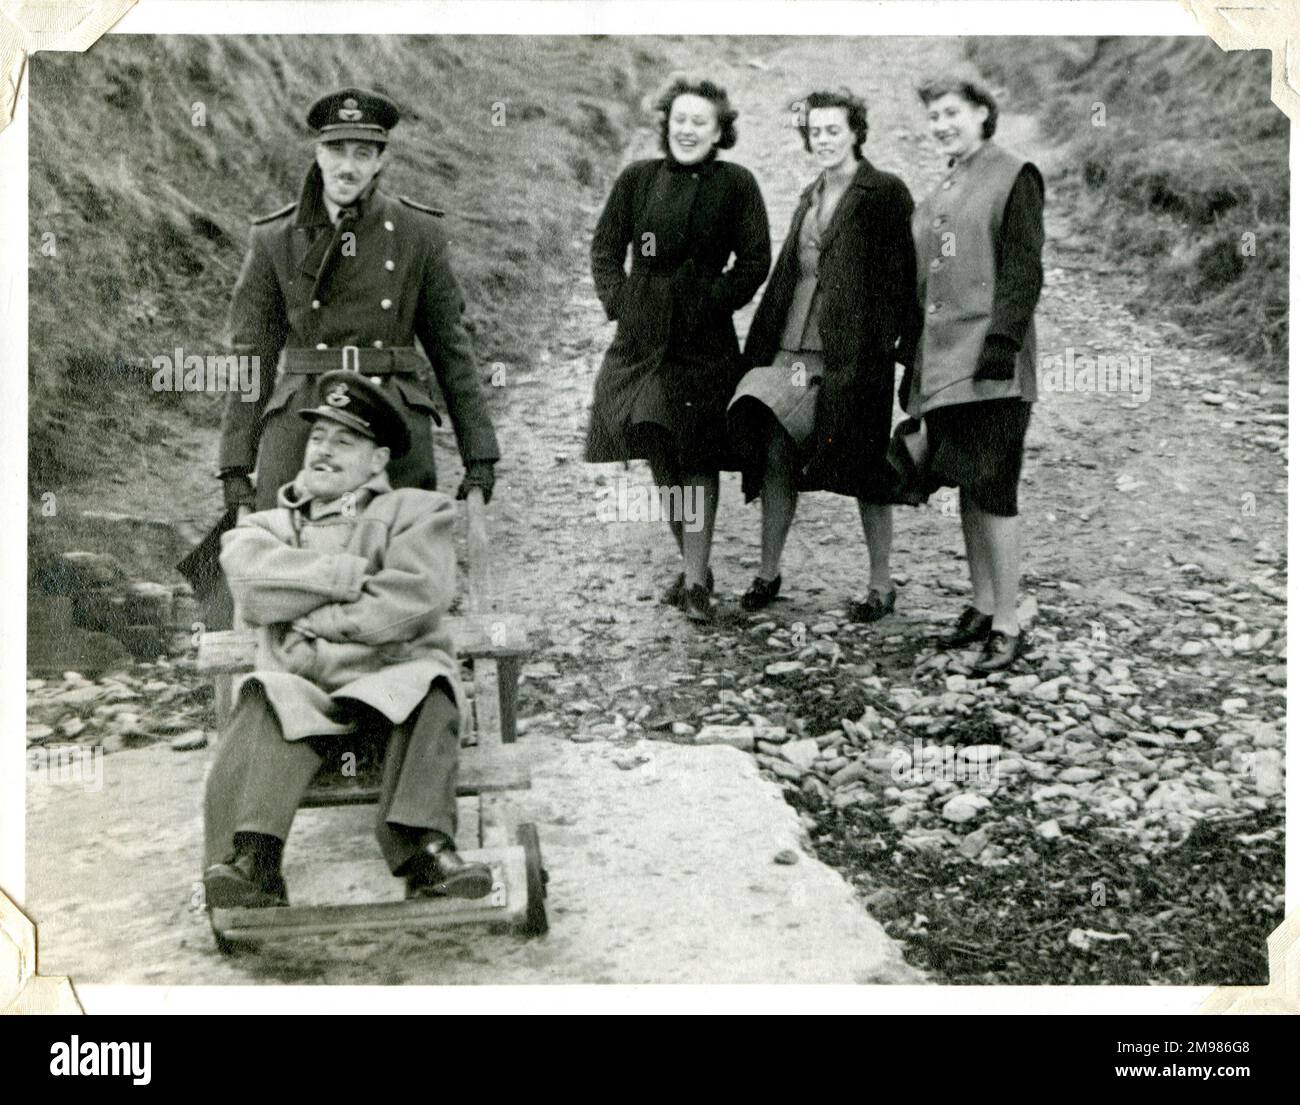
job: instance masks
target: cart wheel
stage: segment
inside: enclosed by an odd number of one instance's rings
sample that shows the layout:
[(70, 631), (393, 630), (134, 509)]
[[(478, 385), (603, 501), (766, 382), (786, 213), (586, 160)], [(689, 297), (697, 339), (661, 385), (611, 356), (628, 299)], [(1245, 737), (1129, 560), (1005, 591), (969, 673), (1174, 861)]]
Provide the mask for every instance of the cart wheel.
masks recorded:
[(547, 874), (543, 866), (538, 833), (533, 823), (525, 823), (518, 826), (516, 834), (517, 841), (524, 848), (527, 883), (527, 910), (520, 930), (531, 937), (545, 935), (549, 928), (545, 906)]
[(210, 925), (217, 949), (225, 956), (233, 956), (237, 954), (241, 945), (224, 936), (216, 927), (209, 912)]
[(260, 946), (260, 942), (256, 938), (235, 940), (223, 935), (217, 928), (209, 910), (209, 920), (213, 935), (215, 944), (221, 954), (228, 957), (234, 957), (244, 953), (256, 951)]

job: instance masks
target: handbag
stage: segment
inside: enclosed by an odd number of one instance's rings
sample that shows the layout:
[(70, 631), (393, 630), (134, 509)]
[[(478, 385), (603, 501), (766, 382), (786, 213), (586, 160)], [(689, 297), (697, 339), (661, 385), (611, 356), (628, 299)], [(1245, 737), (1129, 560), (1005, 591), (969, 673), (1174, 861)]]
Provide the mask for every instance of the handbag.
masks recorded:
[(900, 502), (910, 505), (920, 505), (928, 498), (930, 491), (928, 485), (928, 469), (930, 457), (930, 444), (925, 420), (909, 417), (895, 426), (885, 458), (897, 476), (896, 491)]

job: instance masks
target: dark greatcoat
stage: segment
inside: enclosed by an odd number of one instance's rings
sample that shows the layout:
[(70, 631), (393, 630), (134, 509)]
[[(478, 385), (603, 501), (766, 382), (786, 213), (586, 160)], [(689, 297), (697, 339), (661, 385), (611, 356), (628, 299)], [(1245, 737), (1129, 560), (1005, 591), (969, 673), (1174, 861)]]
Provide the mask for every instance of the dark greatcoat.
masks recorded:
[[(740, 164), (713, 159), (688, 167), (668, 157), (632, 163), (619, 174), (597, 225), (591, 248), (592, 279), (608, 317), (619, 324), (596, 381), (586, 452), (589, 462), (621, 461), (646, 455), (629, 436), (634, 410), (647, 406), (646, 388), (660, 387), (673, 432), (691, 453), (699, 445), (725, 453), (725, 407), (743, 371), (732, 314), (751, 300), (766, 276), (770, 261), (770, 240), (765, 206), (755, 177)], [(631, 272), (624, 269), (631, 250)]]
[[(797, 486), (801, 491), (825, 490), (878, 502), (890, 501), (894, 475), (884, 459), (890, 436), (896, 358), (913, 346), (922, 320), (915, 296), (916, 264), (910, 221), (914, 202), (900, 178), (879, 170), (863, 158), (823, 235), (818, 271), (819, 321), (825, 367), (818, 394), (814, 432), (800, 454)], [(748, 368), (769, 365), (776, 359), (798, 276), (800, 227), (815, 203), (816, 180), (802, 192), (789, 231), (748, 333), (743, 357)], [(744, 487), (747, 500), (757, 494), (762, 479), (761, 456), (745, 466)]]
[[(432, 369), (453, 424), (463, 462), (498, 459), (499, 450), (477, 371), (470, 337), (462, 322), (464, 301), (449, 264), (447, 239), (437, 212), (404, 198), (392, 197), (372, 185), (356, 205), (357, 215), (332, 224), (323, 202), (319, 168), (311, 166), (299, 202), (256, 221), (230, 307), (228, 342), (231, 353), (260, 357), (261, 393), (257, 402), (245, 402), (233, 391), (227, 399), (220, 440), (219, 469), (258, 469), (257, 510), (274, 508), (280, 486), (293, 480), (300, 467), (309, 427), (296, 413), (299, 408), (318, 406), (318, 375), (274, 374), (283, 349), (344, 348), (407, 350), (423, 371), (382, 378), (406, 418), (413, 442), (409, 453), (389, 466), (393, 486), (435, 489), (431, 420), (441, 422), (430, 392)], [(418, 339), (428, 363), (413, 350)]]

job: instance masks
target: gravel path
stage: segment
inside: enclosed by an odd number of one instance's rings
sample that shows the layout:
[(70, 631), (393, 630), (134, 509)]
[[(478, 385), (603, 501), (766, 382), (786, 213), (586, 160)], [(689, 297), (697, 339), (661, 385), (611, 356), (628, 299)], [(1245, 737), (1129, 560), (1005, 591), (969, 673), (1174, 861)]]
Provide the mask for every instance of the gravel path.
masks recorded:
[[(582, 240), (571, 299), (533, 365), (510, 371), (497, 403), (507, 459), (492, 509), (501, 607), (531, 615), (541, 643), (521, 689), (524, 742), (536, 760), (535, 788), (518, 803), (538, 823), (552, 875), (552, 934), (544, 941), (423, 934), (341, 946), (319, 942), (235, 962), (218, 958), (188, 897), (197, 845), (196, 805), (206, 754), (151, 747), (109, 755), (101, 794), (31, 786), (28, 908), (41, 925), (42, 970), (84, 981), (622, 981), (869, 981), (913, 978), (871, 911), (908, 947), (908, 960), (943, 977), (1003, 981), (1172, 979), (1148, 942), (1170, 905), (1133, 891), (1135, 856), (1175, 848), (1203, 824), (1223, 854), (1268, 843), (1281, 828), (1231, 825), (1280, 814), (1285, 667), (1286, 389), (1244, 364), (1201, 351), (1185, 333), (1129, 314), (1130, 282), (1096, 262), (1086, 235), (1048, 195), (1047, 281), (1039, 317), (1040, 353), (1150, 356), (1150, 394), (1047, 393), (1031, 425), (1024, 488), (1027, 609), (1036, 611), (1035, 651), (1009, 679), (969, 680), (969, 656), (935, 656), (929, 640), (958, 613), (967, 587), (955, 501), (944, 496), (896, 518), (897, 615), (869, 629), (845, 624), (843, 602), (866, 586), (866, 561), (854, 503), (832, 495), (805, 496), (786, 552), (784, 598), (763, 618), (744, 619), (733, 603), (757, 567), (758, 507), (744, 508), (735, 476), (724, 479), (715, 558), (723, 621), (702, 634), (654, 600), (675, 569), (661, 524), (600, 521), (602, 503), (623, 475), (648, 485), (648, 471), (581, 463), (587, 404), (610, 329), (591, 289)], [(916, 75), (952, 57), (953, 45), (921, 40), (732, 40), (722, 43), (672, 41), (673, 65), (725, 83), (742, 113), (735, 157), (758, 175), (778, 238), (810, 173), (786, 108), (811, 86), (848, 85), (867, 96), (872, 112), (868, 155), (922, 196), (940, 172), (911, 91)], [(1046, 921), (1026, 905), (1017, 937), (1046, 974), (969, 949), (987, 915), (950, 910), (972, 881), (1025, 875), (1028, 896), (1050, 869), (1069, 869), (1105, 841), (1120, 849), (1097, 897), (1095, 877), (1061, 889)], [(901, 779), (892, 770), (919, 742), (940, 747), (995, 747), (1005, 769), (990, 787)], [(363, 855), (368, 833), (361, 814), (309, 812), (294, 831), (293, 856)], [(1226, 891), (1254, 903), (1248, 942), (1281, 907), (1281, 844)], [(1243, 921), (1209, 888), (1180, 905), (1206, 920), (1197, 940), (1228, 941)], [(65, 713), (53, 684), (34, 693), (33, 720), (57, 726)], [(1032, 120), (1003, 117), (1006, 144), (1040, 154)], [(168, 674), (183, 706), (194, 679), (181, 668)], [(627, 156), (652, 156), (656, 137), (645, 129)], [(1248, 962), (1201, 981), (1245, 982)], [(748, 751), (687, 744), (725, 737)], [(443, 471), (456, 470), (445, 434)]]

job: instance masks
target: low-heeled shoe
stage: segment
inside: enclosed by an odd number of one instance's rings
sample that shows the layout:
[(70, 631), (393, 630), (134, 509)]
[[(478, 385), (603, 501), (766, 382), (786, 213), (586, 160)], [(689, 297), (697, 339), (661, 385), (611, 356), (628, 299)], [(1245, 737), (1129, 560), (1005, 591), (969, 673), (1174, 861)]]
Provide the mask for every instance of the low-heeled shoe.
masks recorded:
[(974, 672), (984, 674), (1004, 669), (1010, 666), (1024, 652), (1025, 633), (1008, 634), (999, 630), (991, 630), (986, 638), (980, 655), (972, 666)]
[(857, 623), (872, 623), (894, 612), (896, 601), (896, 590), (892, 589), (886, 593), (871, 588), (865, 600), (851, 600), (848, 604), (848, 615), (850, 620)]
[(992, 616), (982, 613), (974, 606), (967, 606), (961, 613), (953, 630), (939, 639), (939, 647), (943, 649), (954, 649), (985, 640), (992, 628)]
[(764, 608), (776, 600), (781, 584), (781, 577), (779, 573), (773, 580), (766, 580), (761, 577), (755, 577), (749, 588), (740, 599), (740, 607), (747, 611), (754, 611)]
[(688, 587), (683, 598), (682, 607), (683, 611), (690, 620), (702, 623), (712, 622), (714, 618), (714, 612), (710, 593), (704, 586), (697, 584)]
[[(679, 572), (672, 584), (665, 590), (660, 600), (662, 604), (680, 607), (683, 602), (686, 589), (684, 572)], [(711, 566), (707, 571), (706, 580), (707, 589), (711, 594), (714, 589), (714, 578)]]

